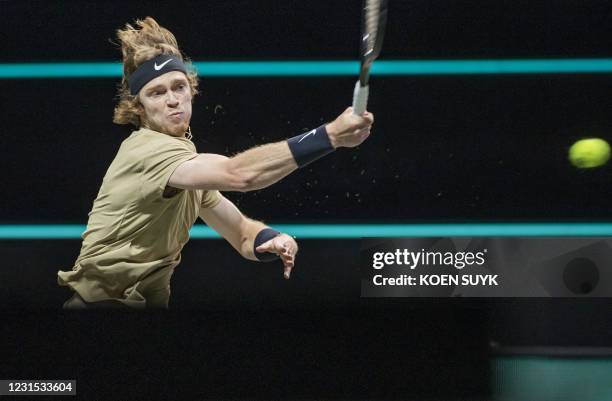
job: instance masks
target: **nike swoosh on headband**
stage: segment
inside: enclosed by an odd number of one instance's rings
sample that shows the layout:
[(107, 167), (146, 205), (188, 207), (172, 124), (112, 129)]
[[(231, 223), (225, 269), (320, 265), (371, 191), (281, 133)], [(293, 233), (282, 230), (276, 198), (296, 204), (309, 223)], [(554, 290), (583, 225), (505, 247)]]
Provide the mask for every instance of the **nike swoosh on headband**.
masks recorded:
[(172, 58), (170, 58), (158, 66), (156, 62), (155, 61), (154, 68), (157, 71), (161, 70), (164, 66), (172, 60)]

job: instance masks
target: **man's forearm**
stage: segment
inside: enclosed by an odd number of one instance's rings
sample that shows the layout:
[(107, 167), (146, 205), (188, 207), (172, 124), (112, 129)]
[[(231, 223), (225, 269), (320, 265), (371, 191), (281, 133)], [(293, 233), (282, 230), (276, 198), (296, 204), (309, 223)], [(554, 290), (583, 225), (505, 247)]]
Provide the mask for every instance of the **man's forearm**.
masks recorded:
[(246, 182), (246, 191), (261, 189), (271, 185), (293, 172), (298, 167), (286, 141), (281, 141), (252, 148), (229, 159), (229, 168)]
[(334, 137), (338, 133), (332, 123), (318, 128), (284, 141), (261, 146), (250, 149), (228, 160), (229, 169), (244, 182), (245, 191), (260, 189), (273, 184), (288, 175), (299, 167), (303, 167), (313, 161), (331, 152), (337, 147)]
[(243, 224), (241, 228), (242, 233), (241, 236), (242, 239), (240, 252), (243, 257), (250, 260), (258, 260), (254, 252), (254, 242), (257, 235), (262, 229), (268, 228), (264, 223), (254, 220), (247, 218)]

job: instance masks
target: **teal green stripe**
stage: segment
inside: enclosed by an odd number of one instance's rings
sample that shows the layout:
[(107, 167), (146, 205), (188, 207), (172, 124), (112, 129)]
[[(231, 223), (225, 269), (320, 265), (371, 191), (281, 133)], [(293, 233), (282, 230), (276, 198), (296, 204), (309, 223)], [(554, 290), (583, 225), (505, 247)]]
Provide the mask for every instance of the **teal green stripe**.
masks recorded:
[[(404, 225), (380, 224), (285, 224), (272, 225), (278, 230), (289, 233), (303, 239), (320, 239), (378, 237), (391, 237), (486, 236), (612, 236), (612, 223), (573, 223), (561, 224), (531, 223), (481, 224), (408, 224)], [(0, 239), (79, 239), (86, 227), (82, 225), (0, 225)], [(214, 231), (204, 225), (195, 225), (191, 231), (191, 238), (206, 239), (220, 238)]]
[(565, 401), (575, 400), (590, 401), (612, 400), (612, 359), (560, 359), (550, 358), (516, 357), (514, 358), (500, 358), (492, 362), (492, 381), (493, 399), (502, 401), (511, 400), (546, 401), (552, 400)]
[[(449, 75), (484, 74), (545, 74), (568, 73), (612, 73), (612, 58), (604, 59), (516, 59), (494, 60), (383, 60), (375, 62), (371, 74), (380, 75)], [(329, 76), (354, 75), (358, 73), (359, 65), (357, 61), (240, 61), (232, 62), (212, 61), (194, 63), (200, 75), (205, 77), (248, 76)], [(0, 78), (8, 79), (27, 78), (46, 78), (121, 77), (121, 63), (105, 62), (98, 63), (22, 63), (0, 64)]]
[(0, 78), (10, 79), (23, 78), (73, 78), (96, 77), (120, 77), (122, 73), (122, 67), (120, 63), (30, 63), (24, 64), (0, 64)]
[(380, 75), (455, 75), (478, 74), (544, 74), (567, 73), (612, 73), (612, 59), (543, 59), (541, 60), (459, 60), (437, 61), (394, 61), (374, 63), (373, 73)]
[(293, 62), (289, 61), (267, 62), (264, 61), (260, 62), (196, 62), (194, 63), (200, 75), (205, 76), (315, 76), (328, 76), (351, 75), (357, 75), (359, 71), (359, 63), (355, 61), (311, 61)]

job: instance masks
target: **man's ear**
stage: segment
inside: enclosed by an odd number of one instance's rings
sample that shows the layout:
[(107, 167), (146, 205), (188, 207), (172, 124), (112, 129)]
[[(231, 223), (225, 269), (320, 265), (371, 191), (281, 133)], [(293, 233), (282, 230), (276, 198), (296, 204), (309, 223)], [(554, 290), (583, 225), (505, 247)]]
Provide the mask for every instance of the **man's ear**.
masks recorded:
[(145, 116), (145, 113), (144, 108), (140, 101), (136, 100), (135, 109), (136, 107), (136, 112), (138, 116), (139, 121), (139, 125), (141, 125), (141, 126), (145, 124), (144, 120)]
[(136, 107), (138, 115), (141, 117), (144, 115), (144, 108), (139, 100), (136, 100)]

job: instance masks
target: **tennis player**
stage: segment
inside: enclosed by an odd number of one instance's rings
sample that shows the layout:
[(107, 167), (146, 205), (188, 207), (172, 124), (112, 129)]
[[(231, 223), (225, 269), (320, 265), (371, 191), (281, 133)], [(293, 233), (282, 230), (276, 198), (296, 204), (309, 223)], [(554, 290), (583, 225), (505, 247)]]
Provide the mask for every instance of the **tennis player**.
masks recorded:
[(113, 121), (118, 124), (132, 124), (137, 128), (121, 145), (105, 176), (90, 213), (80, 253), (71, 271), (58, 271), (58, 284), (70, 287), (75, 293), (64, 304), (64, 309), (87, 309), (104, 307), (167, 308), (170, 295), (170, 279), (181, 258), (181, 251), (189, 238), (189, 231), (198, 217), (222, 236), (246, 259), (267, 262), (280, 260), (284, 267), (284, 278), (289, 279), (299, 247), (293, 237), (244, 216), (235, 205), (223, 196), (220, 191), (250, 191), (268, 187), (294, 171), (341, 147), (356, 147), (369, 136), (373, 120), (373, 114), (353, 115), (350, 107), (332, 122), (283, 141), (255, 147), (230, 158), (216, 154), (198, 153), (191, 139), (190, 123), (193, 99), (198, 92), (198, 80), (191, 63), (181, 55), (175, 36), (149, 16), (117, 31), (123, 57), (123, 77)]

